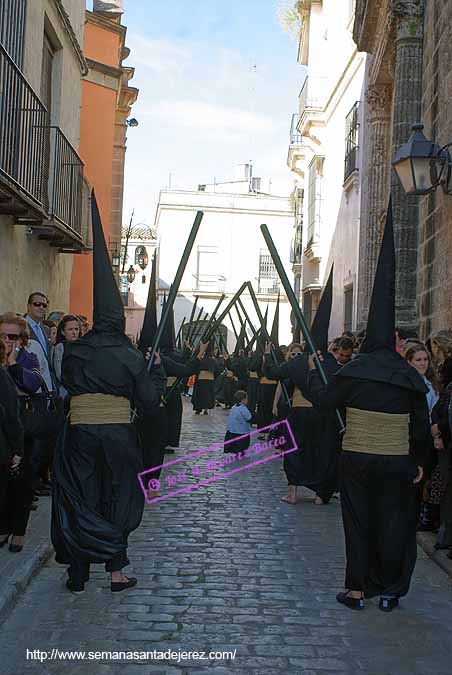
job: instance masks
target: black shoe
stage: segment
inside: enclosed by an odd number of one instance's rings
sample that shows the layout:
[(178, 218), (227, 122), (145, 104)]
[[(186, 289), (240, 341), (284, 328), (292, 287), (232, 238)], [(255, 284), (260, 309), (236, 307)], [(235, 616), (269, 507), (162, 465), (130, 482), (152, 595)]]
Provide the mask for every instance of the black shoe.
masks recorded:
[(399, 601), (397, 597), (381, 597), (379, 603), (379, 609), (382, 611), (386, 612), (390, 612), (395, 608), (399, 606)]
[(10, 543), (8, 550), (12, 553), (18, 553), (22, 551), (23, 549), (23, 545), (18, 545)]
[(49, 490), (43, 488), (39, 488), (34, 491), (34, 496), (50, 496), (50, 494), (51, 494)]
[(350, 597), (347, 592), (342, 592), (337, 594), (336, 598), (338, 602), (351, 609), (358, 610), (364, 610), (364, 598), (358, 598), (360, 599)]
[(32, 499), (32, 503), (37, 503), (39, 501), (39, 497), (35, 495), (34, 495)]
[(81, 594), (85, 592), (84, 585), (84, 583), (79, 582), (77, 583), (70, 579), (69, 578), (66, 582), (66, 586), (72, 593), (77, 594)]
[(33, 503), (30, 506), (30, 511), (36, 511), (38, 507), (37, 504)]
[(196, 416), (197, 415), (200, 415), (200, 411), (195, 411)]
[(111, 582), (111, 591), (114, 592), (119, 592), (133, 587), (137, 585), (137, 579), (132, 577), (133, 578), (128, 578), (128, 582)]
[(208, 411), (206, 410), (204, 410), (203, 413), (204, 415), (208, 415)]
[(1, 541), (0, 542), (0, 548), (4, 547), (8, 542), (11, 535), (8, 535), (6, 538)]

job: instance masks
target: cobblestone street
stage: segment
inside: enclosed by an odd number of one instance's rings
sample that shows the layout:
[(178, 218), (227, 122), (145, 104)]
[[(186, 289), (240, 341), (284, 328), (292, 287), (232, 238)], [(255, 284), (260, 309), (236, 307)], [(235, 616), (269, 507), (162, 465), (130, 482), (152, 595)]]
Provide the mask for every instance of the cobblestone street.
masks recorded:
[[(368, 675), (430, 673), (450, 674), (452, 655), (452, 581), (421, 552), (412, 589), (401, 609), (387, 615), (380, 612), (374, 600), (359, 614), (338, 606), (334, 596), (343, 584), (343, 541), (338, 500), (325, 507), (315, 507), (309, 492), (302, 504), (292, 507), (278, 501), (286, 486), (278, 459), (212, 484), (146, 507), (142, 525), (132, 536), (130, 549), (131, 565), (126, 571), (139, 577), (139, 587), (113, 596), (109, 589), (109, 580), (101, 567), (96, 567), (84, 595), (74, 596), (65, 589), (65, 570), (51, 561), (42, 568), (1, 628), (0, 637), (0, 673), (87, 673), (141, 675), (148, 673), (223, 673), (269, 674), (278, 673), (364, 673)], [(237, 651), (235, 661), (137, 663), (46, 661), (42, 663), (26, 659), (26, 650), (49, 649), (94, 651), (145, 650)], [(183, 450), (198, 449), (222, 439), (227, 413), (218, 409), (207, 417), (194, 417), (188, 404), (184, 413)]]

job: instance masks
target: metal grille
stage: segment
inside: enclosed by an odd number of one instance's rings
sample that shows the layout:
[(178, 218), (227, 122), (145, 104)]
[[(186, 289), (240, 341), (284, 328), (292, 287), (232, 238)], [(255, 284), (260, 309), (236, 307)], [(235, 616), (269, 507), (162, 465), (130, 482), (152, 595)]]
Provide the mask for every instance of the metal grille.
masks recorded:
[(27, 4), (26, 0), (0, 0), (0, 43), (17, 66), (22, 70), (23, 64), (24, 42), (26, 11)]
[(344, 293), (344, 331), (353, 331), (353, 285), (352, 285), (345, 288)]
[(76, 151), (59, 127), (49, 127), (51, 156), (50, 157), (50, 175), (52, 179), (49, 183), (49, 193), (50, 215), (55, 218), (81, 236), (82, 232), (82, 202), (83, 180), (83, 163)]
[(359, 133), (359, 102), (356, 102), (346, 118), (346, 129), (345, 152), (344, 181), (356, 170), (358, 169)]
[(260, 251), (259, 264), (258, 293), (277, 293), (280, 287), (278, 274), (270, 254), (267, 250)]
[(43, 204), (46, 187), (44, 167), (45, 161), (47, 110), (28, 83), (19, 69), (2, 45), (0, 45), (0, 173), (6, 177), (41, 205)]
[(309, 167), (308, 203), (307, 248), (317, 241), (320, 233), (322, 205), (322, 193), (323, 177), (322, 175), (323, 157), (318, 156), (313, 159)]

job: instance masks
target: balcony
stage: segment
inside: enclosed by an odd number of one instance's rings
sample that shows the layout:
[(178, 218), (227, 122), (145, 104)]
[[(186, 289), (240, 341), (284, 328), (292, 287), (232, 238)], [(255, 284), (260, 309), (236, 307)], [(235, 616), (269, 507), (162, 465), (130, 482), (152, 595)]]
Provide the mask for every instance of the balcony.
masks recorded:
[(291, 171), (293, 171), (302, 177), (302, 168), (305, 157), (306, 148), (303, 142), (303, 136), (297, 129), (299, 121), (299, 113), (293, 113), (291, 119), (287, 164)]
[(75, 150), (59, 128), (48, 126), (48, 115), (47, 110), (2, 45), (0, 45), (0, 214), (14, 217), (16, 224), (25, 225), (40, 238), (59, 248), (63, 252), (79, 252), (86, 247), (89, 218), (89, 187), (83, 176), (83, 163)]
[(306, 123), (315, 119), (322, 119), (322, 115), (328, 99), (327, 90), (328, 78), (315, 76), (307, 76), (299, 93), (299, 121), (297, 127), (299, 133), (304, 134)]
[[(47, 110), (2, 46), (0, 44), (0, 174), (2, 187), (5, 182), (25, 197), (31, 208), (35, 207), (38, 211), (44, 207), (45, 191), (44, 169), (46, 144), (44, 131), (47, 118)], [(5, 213), (5, 203), (9, 199), (1, 197), (0, 213)], [(7, 213), (17, 213), (16, 209)]]

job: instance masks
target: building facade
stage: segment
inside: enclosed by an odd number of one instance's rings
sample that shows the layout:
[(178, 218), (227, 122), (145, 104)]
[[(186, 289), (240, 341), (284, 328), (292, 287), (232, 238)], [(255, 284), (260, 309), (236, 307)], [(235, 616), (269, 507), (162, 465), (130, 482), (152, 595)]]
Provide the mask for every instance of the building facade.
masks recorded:
[[(84, 77), (82, 85), (81, 134), (80, 151), (84, 161), (86, 174), (95, 192), (107, 241), (113, 258), (118, 258), (120, 252), (124, 175), (127, 123), (131, 108), (138, 95), (138, 90), (128, 85), (134, 74), (134, 69), (123, 65), (123, 61), (128, 57), (129, 51), (125, 45), (126, 27), (121, 23), (122, 2), (102, 2), (94, 0), (93, 12), (87, 11), (85, 17), (85, 31), (83, 52), (89, 67), (89, 73)], [(71, 277), (70, 306), (73, 313), (86, 315), (89, 319), (92, 314), (92, 254), (86, 254), (75, 259)], [(115, 269), (119, 273), (118, 265)]]
[[(267, 224), (288, 274), (290, 274), (290, 255), (293, 220), (293, 209), (289, 199), (261, 193), (256, 190), (257, 183), (248, 180), (249, 176), (244, 175), (222, 185), (217, 183), (214, 190), (202, 185), (198, 191), (161, 190), (155, 221), (158, 236), (158, 273), (160, 303), (172, 282), (197, 211), (204, 211), (204, 217), (181, 283), (175, 306), (175, 326), (177, 331), (184, 317), (188, 322), (196, 295), (198, 299), (197, 311), (202, 307), (210, 316), (221, 294), (225, 294), (224, 307), (244, 281), (251, 281), (263, 314), (269, 306), (269, 328), (272, 321), (280, 288), (279, 279), (259, 227), (263, 223)], [(280, 343), (288, 344), (291, 340), (290, 307), (284, 295), (281, 295), (280, 312)], [(233, 349), (235, 345), (234, 331), (230, 318), (225, 318), (224, 325), (227, 330), (228, 348)], [(244, 306), (256, 328), (258, 324), (249, 294), (243, 296)], [(237, 332), (240, 326), (237, 314), (233, 310), (232, 321)], [(250, 171), (248, 165), (244, 165), (243, 172)], [(235, 182), (238, 189), (234, 193)]]
[[(392, 198), (397, 266), (396, 281), (396, 320), (399, 326), (410, 329), (418, 328), (417, 293), (418, 262), (423, 266), (423, 255), (418, 255), (421, 239), (419, 235), (419, 199), (406, 195), (390, 165), (397, 149), (409, 139), (412, 124), (421, 120), (424, 31), (424, 0), (356, 0), (356, 15), (353, 33), (358, 49), (368, 54), (366, 72), (363, 187), (361, 207), (359, 293), (359, 326), (365, 325), (376, 265), (390, 194)], [(421, 291), (420, 303), (426, 316), (430, 314), (429, 295)], [(427, 3), (433, 7), (436, 3)], [(425, 329), (430, 330), (426, 322)]]
[(78, 153), (80, 136), (81, 79), (89, 71), (82, 51), (84, 24), (85, 0), (10, 0), (0, 3), (0, 247), (2, 251), (2, 282), (0, 290), (0, 309), (25, 312), (27, 295), (34, 290), (41, 289), (49, 294), (52, 310), (65, 310), (69, 309), (69, 285), (72, 263), (72, 254), (84, 251), (88, 241), (88, 207), (89, 189), (84, 176), (84, 165)]
[(397, 262), (397, 320), (399, 324), (417, 329), (421, 338), (426, 339), (435, 331), (452, 327), (452, 277), (450, 270), (452, 199), (440, 189), (424, 197), (406, 196), (390, 166), (396, 151), (409, 137), (411, 125), (420, 122), (425, 124), (425, 136), (443, 146), (452, 140), (452, 118), (449, 101), (452, 94), (452, 78), (450, 70), (452, 43), (452, 3), (420, 0), (357, 0), (354, 38), (359, 48), (368, 53), (366, 100), (366, 187), (363, 191), (361, 265), (362, 293), (360, 297), (360, 316), (363, 323), (367, 310), (370, 288), (390, 191), (393, 201)]
[(131, 225), (123, 228), (121, 244), (120, 267), (119, 271), (121, 295), (125, 306), (126, 324), (126, 331), (131, 339), (135, 339), (140, 334), (144, 317), (144, 309), (146, 305), (152, 269), (152, 261), (157, 245), (157, 237), (155, 228), (144, 224)]
[(292, 116), (288, 162), (289, 167), (298, 178), (293, 195), (295, 217), (294, 242), (292, 257), (295, 289), (299, 296), (308, 322), (314, 317), (322, 288), (334, 263), (333, 305), (330, 327), (331, 336), (341, 335), (344, 330), (355, 330), (357, 326), (358, 262), (361, 186), (361, 160), (360, 133), (363, 113), (362, 102), (365, 67), (365, 55), (358, 51), (352, 37), (354, 13), (354, 3), (347, 0), (303, 0), (297, 3), (301, 21), (298, 60), (307, 73), (299, 94), (299, 111)]

